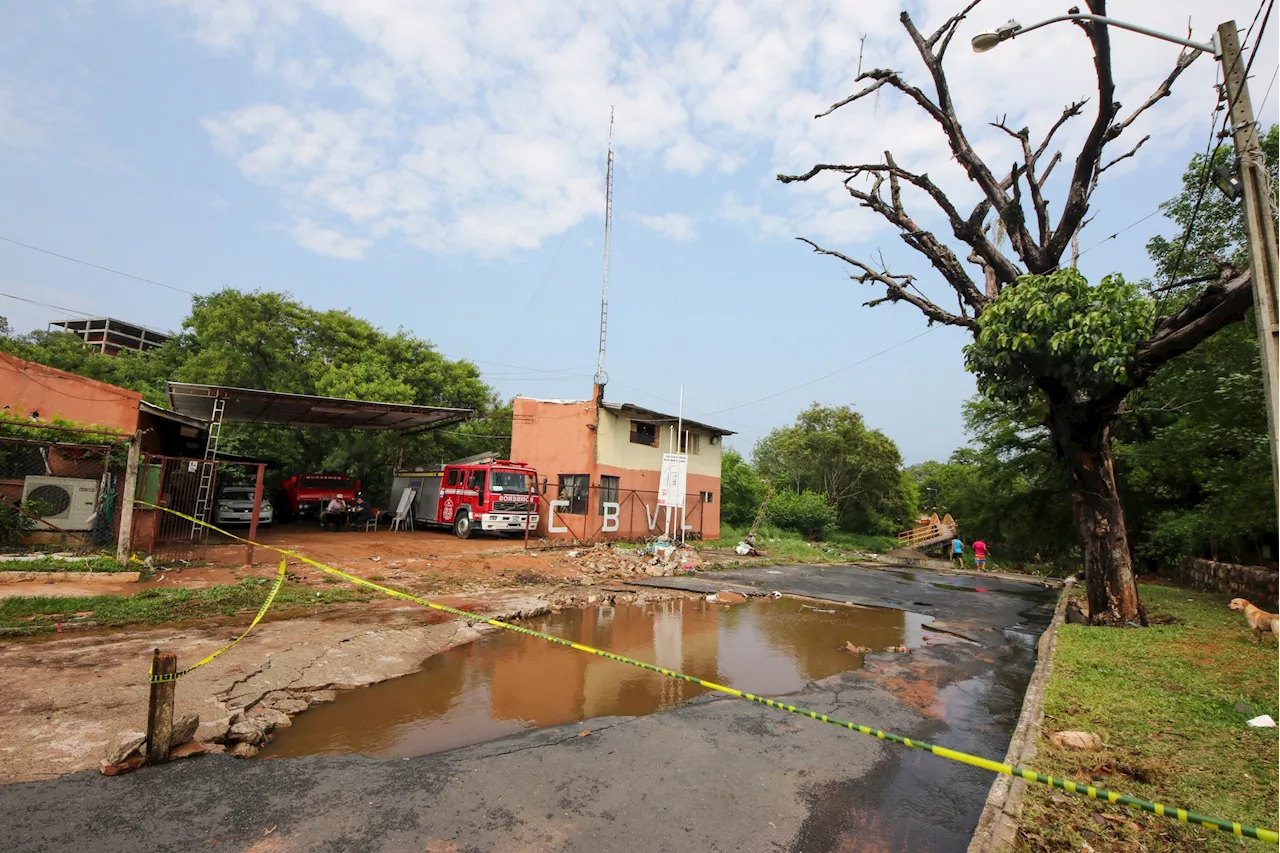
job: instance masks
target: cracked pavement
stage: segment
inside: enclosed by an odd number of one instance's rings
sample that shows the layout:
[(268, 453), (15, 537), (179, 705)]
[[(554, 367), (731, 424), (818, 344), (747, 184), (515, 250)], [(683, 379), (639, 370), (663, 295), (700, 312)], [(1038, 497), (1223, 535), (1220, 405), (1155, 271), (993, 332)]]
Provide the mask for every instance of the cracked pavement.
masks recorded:
[[(676, 709), (638, 718), (606, 718), (525, 733), (436, 755), (387, 760), (340, 756), (246, 762), (210, 755), (110, 779), (88, 772), (0, 787), (0, 820), (6, 828), (6, 851), (183, 851), (208, 848), (263, 853), (294, 851), (750, 851), (964, 851), (992, 780), (990, 773), (749, 702), (702, 698)], [(762, 586), (830, 600), (880, 602), (930, 614), (976, 643), (948, 639), (904, 655), (868, 655), (864, 668), (808, 685), (793, 704), (909, 736), (1000, 759), (1006, 750), (1034, 661), (1034, 642), (1050, 618), (1055, 591), (1039, 585), (926, 572), (830, 566), (724, 572), (710, 579), (712, 586)], [(351, 663), (340, 648), (302, 667), (308, 681), (342, 681)], [(269, 669), (249, 673), (238, 691), (281, 688), (294, 671), (278, 661)]]

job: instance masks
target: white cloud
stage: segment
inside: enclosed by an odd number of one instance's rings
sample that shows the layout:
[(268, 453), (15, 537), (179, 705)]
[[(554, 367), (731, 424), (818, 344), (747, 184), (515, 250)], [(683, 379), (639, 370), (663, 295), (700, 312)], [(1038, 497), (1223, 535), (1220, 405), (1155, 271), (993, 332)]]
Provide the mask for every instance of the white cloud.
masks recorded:
[(678, 213), (669, 213), (660, 215), (640, 215), (639, 219), (643, 225), (678, 242), (687, 243), (697, 239), (697, 234), (693, 224), (693, 220), (687, 215)]
[[(857, 71), (889, 66), (932, 93), (928, 76), (898, 20), (901, 2), (710, 0), (691, 6), (664, 0), (528, 2), (524, 0), (477, 0), (468, 4), (403, 0), (155, 0), (188, 11), (184, 27), (202, 42), (225, 52), (241, 52), (255, 69), (279, 80), (285, 92), (273, 102), (244, 105), (205, 121), (213, 142), (251, 180), (277, 189), (283, 209), (315, 221), (338, 222), (367, 242), (395, 236), (434, 251), (494, 253), (535, 247), (602, 209), (604, 128), (611, 105), (616, 109), (615, 143), (620, 166), (647, 180), (662, 176), (734, 175), (718, 216), (766, 235), (806, 234), (836, 240), (865, 240), (881, 227), (873, 214), (856, 206), (834, 178), (779, 187), (772, 174), (803, 171), (813, 162), (876, 163), (891, 148), (902, 165), (928, 174), (961, 203), (976, 200), (975, 188), (950, 156), (945, 140), (931, 118), (889, 88), (818, 121), (812, 116), (858, 88)], [(999, 170), (1019, 156), (1011, 140), (986, 124), (1006, 114), (1011, 125), (1043, 133), (1066, 103), (1096, 94), (1087, 40), (1068, 23), (1049, 27), (978, 56), (967, 49), (970, 36), (1014, 15), (1027, 22), (1061, 12), (1052, 0), (987, 0), (961, 27), (945, 60), (957, 106), (975, 147)], [(1175, 86), (1174, 95), (1146, 115), (1117, 142), (1118, 154), (1147, 132), (1153, 136), (1132, 169), (1199, 134), (1213, 102), (1211, 60), (1203, 57)], [(1117, 99), (1131, 107), (1141, 103), (1172, 65), (1177, 47), (1133, 34), (1114, 32)], [(1241, 0), (1224, 0), (1210, 13), (1194, 0), (1142, 5), (1142, 24), (1170, 32), (1184, 32), (1188, 14), (1204, 39), (1221, 15), (1247, 20), (1254, 9)], [(908, 5), (915, 21), (927, 32), (955, 12), (958, 0), (918, 0)], [(1060, 134), (1066, 158), (1053, 180), (1063, 181), (1090, 120), (1091, 105)], [(925, 227), (938, 227), (927, 199), (907, 193), (913, 212)], [(1259, 57), (1264, 67), (1275, 62), (1273, 43)]]
[(290, 232), (301, 246), (318, 254), (341, 259), (360, 259), (372, 243), (370, 239), (348, 236), (334, 229), (324, 228), (306, 217), (297, 221)]

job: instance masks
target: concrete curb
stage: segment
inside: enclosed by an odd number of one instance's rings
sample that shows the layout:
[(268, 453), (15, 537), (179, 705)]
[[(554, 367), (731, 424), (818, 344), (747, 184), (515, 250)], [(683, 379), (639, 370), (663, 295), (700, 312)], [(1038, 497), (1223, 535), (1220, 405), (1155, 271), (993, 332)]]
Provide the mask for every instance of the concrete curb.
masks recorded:
[[(1053, 668), (1053, 659), (1059, 627), (1064, 623), (1066, 606), (1072, 582), (1064, 584), (1050, 624), (1040, 638), (1037, 649), (1037, 662), (1027, 687), (1021, 712), (1004, 760), (1006, 764), (1024, 766), (1035, 758), (1044, 717), (1044, 693)], [(1027, 781), (1001, 774), (993, 782), (967, 853), (1006, 853), (1013, 850)]]
[(14, 571), (8, 572), (0, 571), (0, 584), (39, 581), (46, 581), (53, 582), (58, 581), (93, 582), (137, 582), (140, 578), (140, 572), (80, 572), (70, 571), (58, 572)]

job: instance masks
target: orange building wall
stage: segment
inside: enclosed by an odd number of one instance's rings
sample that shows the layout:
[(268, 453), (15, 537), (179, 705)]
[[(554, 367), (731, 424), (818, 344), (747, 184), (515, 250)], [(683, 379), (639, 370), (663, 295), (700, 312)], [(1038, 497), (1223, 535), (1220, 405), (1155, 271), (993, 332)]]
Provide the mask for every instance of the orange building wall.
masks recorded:
[(0, 405), (9, 406), (9, 412), (27, 416), (37, 411), (41, 422), (63, 419), (131, 434), (138, 429), (139, 405), (143, 396), (139, 393), (0, 353)]
[[(538, 473), (539, 481), (548, 483), (538, 530), (540, 535), (567, 538), (634, 538), (659, 534), (664, 530), (666, 508), (658, 508), (656, 502), (660, 471), (627, 469), (598, 464), (595, 444), (596, 404), (592, 401), (551, 401), (517, 398), (513, 402), (512, 459), (530, 464)], [(602, 474), (620, 478), (620, 499), (619, 530), (602, 534), (603, 520), (599, 511), (598, 489), (591, 488), (585, 515), (556, 515), (556, 524), (570, 532), (547, 534), (548, 502), (556, 499), (559, 474), (588, 474), (590, 485), (599, 486)], [(687, 498), (686, 523), (706, 539), (718, 539), (720, 532), (720, 477), (690, 473), (687, 479)], [(712, 502), (703, 506), (696, 498), (703, 491), (713, 493)], [(651, 518), (656, 522), (651, 530), (649, 524)]]

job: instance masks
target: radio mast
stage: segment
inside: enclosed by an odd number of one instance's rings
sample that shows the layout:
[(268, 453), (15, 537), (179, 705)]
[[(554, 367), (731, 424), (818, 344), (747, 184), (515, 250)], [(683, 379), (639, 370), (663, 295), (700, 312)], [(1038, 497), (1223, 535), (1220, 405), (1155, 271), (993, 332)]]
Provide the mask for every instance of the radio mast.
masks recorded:
[(612, 135), (614, 119), (613, 109), (611, 108), (607, 146), (605, 219), (601, 308), (599, 330), (599, 339), (597, 369), (594, 379), (598, 395), (602, 395), (604, 386), (607, 382), (608, 376), (605, 370), (605, 362), (608, 314), (608, 294), (609, 284), (612, 217), (612, 176), (613, 172)]

